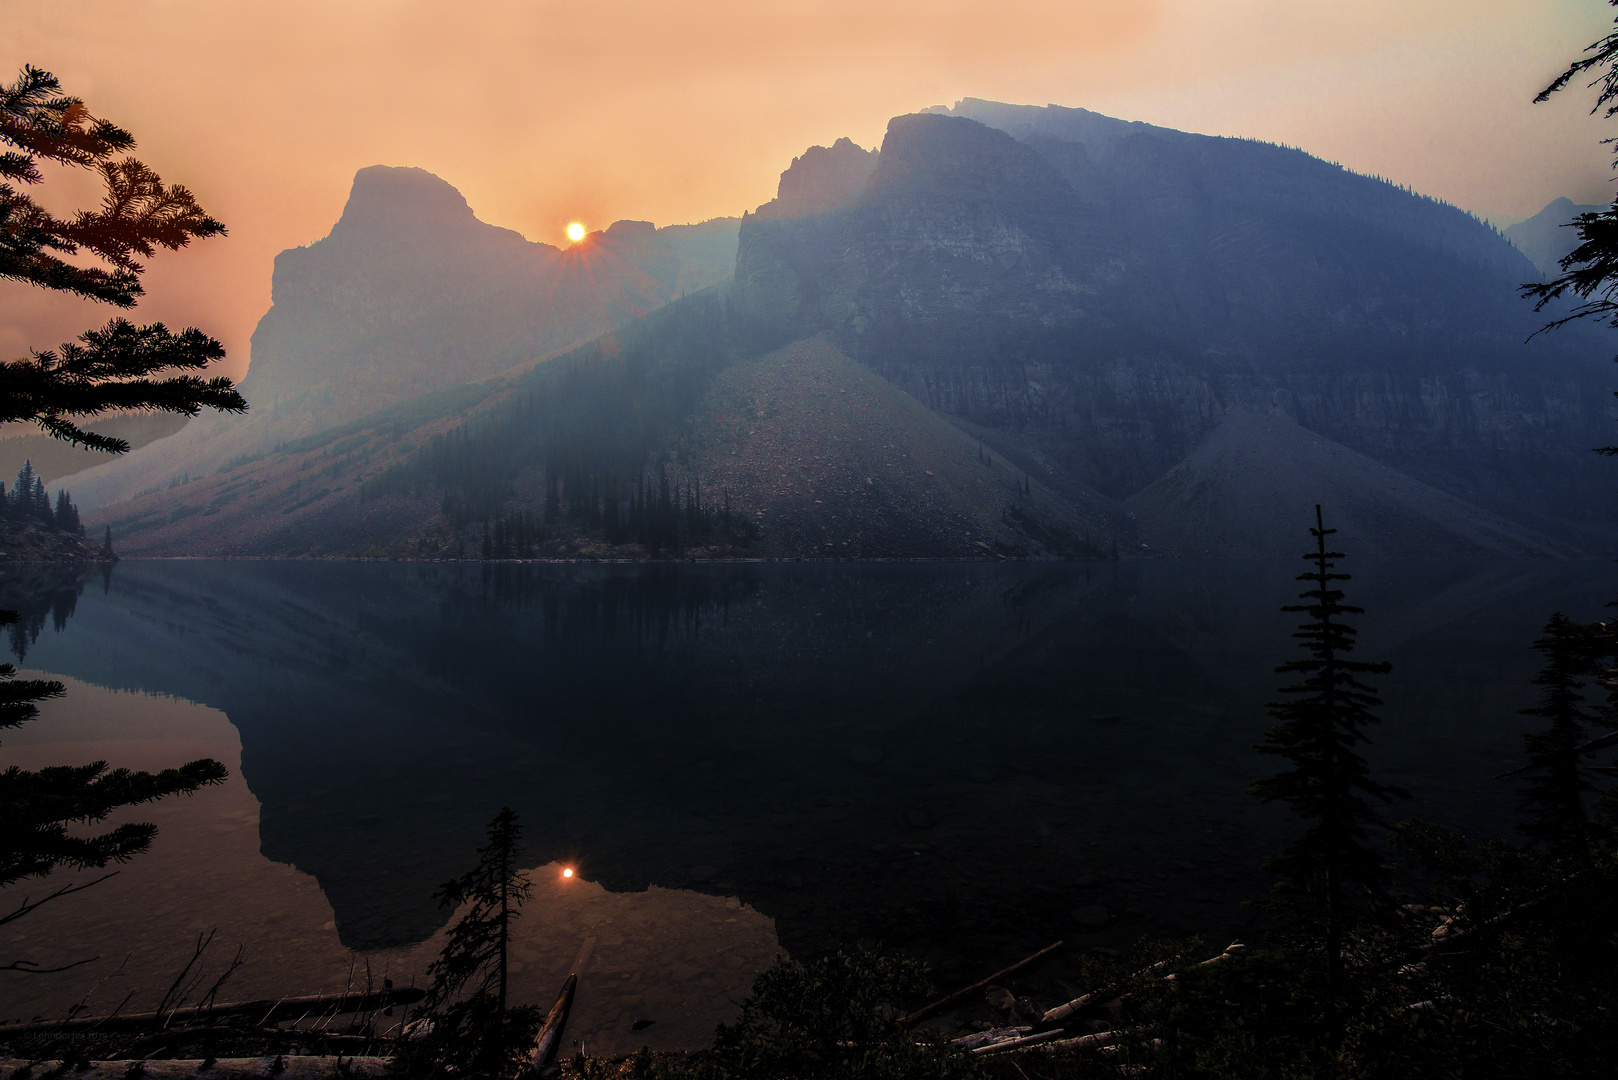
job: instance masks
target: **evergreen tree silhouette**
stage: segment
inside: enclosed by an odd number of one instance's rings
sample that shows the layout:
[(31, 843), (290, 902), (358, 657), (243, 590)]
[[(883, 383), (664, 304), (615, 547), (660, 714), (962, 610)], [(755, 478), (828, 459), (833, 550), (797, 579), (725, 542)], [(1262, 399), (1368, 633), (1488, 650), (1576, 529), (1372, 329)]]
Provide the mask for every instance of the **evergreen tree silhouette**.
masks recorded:
[(1385, 824), (1367, 801), (1408, 797), (1401, 789), (1375, 782), (1356, 748), (1368, 740), (1364, 728), (1378, 719), (1370, 711), (1382, 703), (1360, 676), (1389, 672), (1391, 664), (1349, 660), (1356, 632), (1345, 619), (1364, 610), (1344, 603), (1344, 592), (1336, 586), (1351, 576), (1334, 570), (1343, 553), (1329, 550), (1326, 538), (1337, 531), (1325, 528), (1319, 505), (1312, 533), (1317, 549), (1302, 556), (1314, 566), (1296, 579), (1310, 586), (1299, 596), (1306, 603), (1284, 606), (1281, 610), (1308, 616), (1292, 636), (1301, 642), (1305, 655), (1279, 666), (1276, 672), (1300, 678), (1278, 688), (1286, 699), (1268, 704), (1268, 713), (1278, 721), (1255, 748), (1260, 754), (1283, 757), (1291, 768), (1251, 784), (1250, 792), (1265, 802), (1281, 801), (1308, 824), (1305, 833), (1265, 865), (1282, 876), (1281, 891), (1309, 896), (1323, 909), (1328, 996), (1335, 1002), (1343, 991), (1343, 943), (1354, 911), (1355, 891), (1379, 893), (1386, 879), (1381, 861), (1368, 842), (1368, 830)]
[(1523, 770), (1530, 778), (1519, 799), (1522, 831), (1533, 843), (1581, 862), (1588, 862), (1595, 832), (1586, 801), (1594, 786), (1588, 774), (1596, 765), (1586, 760), (1590, 750), (1589, 728), (1602, 722), (1601, 717), (1584, 704), (1585, 678), (1598, 674), (1615, 653), (1612, 631), (1601, 623), (1577, 623), (1559, 612), (1553, 614), (1533, 647), (1545, 657), (1546, 664), (1532, 682), (1543, 688), (1539, 705), (1519, 711), (1525, 715), (1541, 717), (1548, 721), (1546, 729), (1523, 736), (1529, 762)]
[[(130, 133), (90, 114), (80, 99), (63, 94), (54, 74), (26, 65), (15, 82), (0, 87), (0, 277), (120, 307), (133, 307), (143, 293), (140, 278), (157, 249), (178, 250), (195, 238), (221, 235), (225, 228), (202, 211), (186, 188), (165, 184), (150, 168), (127, 154), (135, 145)], [(56, 438), (112, 453), (125, 452), (128, 443), (85, 430), (78, 424), (107, 410), (143, 410), (195, 415), (204, 407), (239, 413), (247, 407), (229, 379), (166, 372), (197, 372), (225, 355), (221, 344), (192, 327), (175, 334), (159, 323), (141, 327), (115, 318), (54, 351), (34, 352), (29, 359), (0, 363), (0, 421), (31, 422)], [(29, 771), (14, 767), (0, 769), (0, 887), (65, 868), (102, 868), (145, 851), (156, 831), (151, 824), (125, 823), (96, 836), (74, 827), (103, 822), (114, 810), (221, 782), (227, 773), (220, 762), (204, 759), (153, 774), (110, 768), (106, 762)], [(106, 193), (100, 207), (60, 218), (26, 192), (46, 179), (42, 164), (89, 170), (99, 176)], [(37, 703), (61, 694), (60, 683), (16, 679), (13, 666), (0, 663), (0, 730), (10, 730), (37, 717)], [(50, 502), (28, 462), (5, 506), (11, 519), (52, 518)], [(0, 909), (0, 926), (23, 917), (44, 903), (89, 886), (72, 884)], [(18, 959), (0, 967), (29, 971), (52, 970), (31, 959)], [(2, 612), (0, 625), (17, 621), (16, 612)]]
[[(155, 172), (126, 153), (135, 146), (130, 133), (88, 113), (82, 100), (62, 94), (59, 81), (51, 73), (26, 65), (14, 83), (0, 86), (0, 196), (0, 276), (125, 308), (134, 307), (142, 293), (143, 262), (161, 249), (178, 250), (195, 238), (223, 235), (225, 227), (207, 215), (183, 186), (165, 184)], [(160, 323), (140, 327), (115, 318), (99, 329), (85, 332), (78, 340), (21, 360), (0, 363), (0, 421), (30, 421), (56, 438), (114, 453), (128, 450), (127, 442), (81, 429), (77, 419), (120, 408), (196, 415), (203, 406), (238, 413), (247, 407), (229, 379), (179, 375), (157, 377), (170, 370), (199, 371), (225, 355), (219, 342), (190, 327), (175, 335)], [(101, 207), (60, 218), (35, 201), (25, 188), (43, 182), (42, 162), (95, 171), (106, 190)]]
[(26, 458), (17, 475), (12, 491), (8, 508), (15, 520), (24, 521), (33, 516), (33, 493), (36, 477), (29, 459)]
[(479, 849), (477, 867), (440, 887), (433, 896), (444, 906), (464, 908), (438, 957), (426, 969), (431, 981), (420, 1014), (432, 1025), (426, 1038), (404, 1044), (400, 1057), (400, 1071), (407, 1076), (443, 1076), (447, 1066), (470, 1075), (495, 1077), (508, 1075), (533, 1038), (539, 1020), (537, 1008), (508, 1008), (509, 943), (511, 928), (532, 888), (517, 866), (522, 831), (515, 811), (505, 806), (487, 826), (487, 844)]

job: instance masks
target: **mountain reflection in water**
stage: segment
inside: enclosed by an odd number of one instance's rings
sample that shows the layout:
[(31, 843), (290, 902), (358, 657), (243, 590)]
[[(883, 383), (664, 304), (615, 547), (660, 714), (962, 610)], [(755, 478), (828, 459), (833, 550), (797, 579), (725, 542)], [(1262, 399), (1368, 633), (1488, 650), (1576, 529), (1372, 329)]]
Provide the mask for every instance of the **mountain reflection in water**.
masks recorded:
[[(782, 946), (799, 955), (862, 939), (928, 957), (950, 982), (1058, 939), (1117, 944), (1150, 932), (1237, 935), (1254, 929), (1240, 902), (1265, 891), (1258, 863), (1288, 835), (1286, 819), (1243, 793), (1267, 764), (1253, 753), (1279, 680), (1273, 668), (1293, 655), (1297, 562), (1158, 562), (1106, 564), (430, 565), (204, 562), (123, 563), (64, 607), (59, 589), (31, 630), (27, 666), (109, 687), (172, 695), (222, 711), (241, 736), (241, 775), (258, 803), (261, 853), (313, 876), (331, 905), (342, 946), (368, 950), (422, 943), (444, 924), (431, 891), (467, 867), (493, 812), (510, 804), (525, 824), (528, 862), (568, 864), (612, 894), (675, 888), (738, 901), (775, 922)], [(1528, 646), (1552, 610), (1594, 619), (1618, 585), (1609, 563), (1347, 561), (1363, 658), (1393, 660), (1371, 757), (1381, 776), (1416, 795), (1391, 811), (1499, 834), (1511, 828), (1512, 791), (1490, 779), (1516, 761), (1537, 658)]]

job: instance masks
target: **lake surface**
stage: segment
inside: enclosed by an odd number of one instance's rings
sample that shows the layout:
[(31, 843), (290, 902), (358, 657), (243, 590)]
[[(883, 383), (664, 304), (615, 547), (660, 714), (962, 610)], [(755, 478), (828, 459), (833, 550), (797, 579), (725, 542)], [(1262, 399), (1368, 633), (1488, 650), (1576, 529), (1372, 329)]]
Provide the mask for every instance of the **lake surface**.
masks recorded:
[[(159, 998), (203, 931), (219, 928), (205, 960), (215, 975), (243, 947), (224, 999), (320, 992), (372, 978), (419, 979), (449, 917), (430, 897), (437, 885), (471, 867), (488, 821), (503, 804), (519, 811), (536, 888), (517, 946), (517, 996), (547, 1004), (568, 970), (584, 970), (574, 1036), (595, 1052), (701, 1044), (778, 950), (802, 956), (862, 940), (927, 958), (947, 985), (971, 981), (1054, 940), (1119, 947), (1147, 934), (1200, 933), (1218, 943), (1263, 931), (1242, 903), (1266, 891), (1259, 863), (1292, 833), (1285, 815), (1244, 795), (1246, 783), (1274, 766), (1253, 753), (1292, 641), (1299, 561), (1055, 564), (436, 565), (179, 561), (122, 564), (75, 580), (41, 568), (0, 574), (1, 602), (26, 614), (10, 641), (20, 669), (67, 680), (70, 692), (4, 741), (4, 762), (34, 767), (99, 759), (149, 769), (210, 755), (231, 766), (230, 783), (131, 816), (160, 824), (156, 846), (111, 880), (0, 930), (0, 951), (41, 961), (102, 957), (63, 976), (0, 975), (0, 1019), (59, 1014), (88, 994), (92, 1012)], [(1609, 563), (1348, 561), (1362, 658), (1393, 661), (1371, 757), (1380, 777), (1414, 793), (1389, 815), (1427, 817), (1482, 834), (1511, 831), (1513, 788), (1491, 778), (1517, 763), (1539, 657), (1528, 647), (1552, 611), (1594, 620), (1618, 591), (1618, 570)]]

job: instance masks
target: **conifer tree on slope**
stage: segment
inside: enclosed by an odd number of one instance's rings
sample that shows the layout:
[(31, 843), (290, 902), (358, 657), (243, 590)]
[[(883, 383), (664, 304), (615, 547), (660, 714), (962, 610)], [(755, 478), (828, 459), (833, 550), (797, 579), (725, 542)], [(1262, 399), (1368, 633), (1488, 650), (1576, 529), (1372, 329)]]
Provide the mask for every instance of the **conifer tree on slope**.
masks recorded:
[(1335, 1002), (1342, 990), (1344, 939), (1362, 894), (1379, 892), (1386, 874), (1368, 839), (1368, 830), (1383, 823), (1368, 801), (1408, 796), (1402, 789), (1376, 783), (1356, 748), (1368, 740), (1364, 728), (1378, 719), (1370, 711), (1382, 703), (1360, 676), (1389, 672), (1391, 664), (1350, 660), (1356, 632), (1345, 619), (1364, 610), (1343, 602), (1344, 592), (1335, 584), (1351, 577), (1334, 569), (1342, 553), (1328, 550), (1327, 538), (1337, 530), (1325, 528), (1319, 505), (1312, 533), (1317, 549), (1302, 556), (1314, 566), (1296, 579), (1310, 586), (1299, 596), (1305, 603), (1285, 606), (1280, 610), (1308, 615), (1293, 636), (1301, 642), (1306, 655), (1281, 665), (1276, 671), (1301, 678), (1278, 689), (1288, 698), (1268, 705), (1269, 714), (1278, 721), (1255, 748), (1262, 754), (1283, 757), (1292, 767), (1251, 784), (1250, 792), (1264, 801), (1281, 801), (1308, 824), (1304, 834), (1267, 863), (1267, 868), (1282, 875), (1281, 890), (1305, 894), (1323, 908), (1328, 997)]
[[(13, 84), (0, 84), (0, 277), (123, 308), (133, 307), (142, 294), (143, 259), (225, 231), (181, 185), (165, 185), (157, 173), (126, 153), (135, 147), (130, 133), (89, 113), (82, 100), (63, 94), (55, 75), (27, 65)], [(124, 453), (128, 443), (86, 430), (79, 423), (108, 410), (156, 411), (195, 415), (204, 407), (239, 413), (247, 407), (228, 378), (164, 373), (202, 370), (225, 354), (219, 343), (192, 327), (175, 334), (159, 323), (141, 326), (115, 318), (70, 344), (0, 364), (0, 421), (32, 422), (54, 437), (107, 452)], [(149, 847), (156, 827), (132, 822), (89, 837), (68, 826), (103, 821), (114, 810), (221, 782), (227, 773), (220, 762), (204, 759), (154, 774), (109, 768), (106, 762), (29, 771), (13, 766), (0, 770), (0, 888), (63, 868), (99, 868), (128, 859)], [(39, 205), (25, 189), (43, 182), (42, 163), (93, 170), (106, 189), (100, 207), (61, 217)], [(37, 703), (61, 695), (61, 683), (16, 679), (13, 665), (0, 663), (0, 730), (8, 730), (37, 717)], [(0, 926), (24, 917), (45, 902), (89, 886), (68, 886), (0, 905)], [(50, 971), (87, 961), (49, 967), (30, 957), (0, 963), (0, 970)], [(17, 621), (15, 612), (0, 612), (0, 624)]]

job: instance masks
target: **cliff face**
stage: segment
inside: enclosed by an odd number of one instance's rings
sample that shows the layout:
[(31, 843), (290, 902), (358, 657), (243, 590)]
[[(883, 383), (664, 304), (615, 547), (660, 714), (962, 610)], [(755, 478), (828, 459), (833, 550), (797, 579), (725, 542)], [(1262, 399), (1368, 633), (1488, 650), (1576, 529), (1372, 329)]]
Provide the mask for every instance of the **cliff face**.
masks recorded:
[(850, 206), (791, 219), (760, 214), (743, 219), (737, 256), (736, 302), (756, 316), (804, 335), (819, 332), (929, 405), (983, 426), (1007, 453), (1121, 499), (1152, 483), (1208, 438), (1229, 411), (1276, 413), (1426, 483), (1510, 517), (1537, 522), (1609, 519), (1613, 511), (1592, 499), (1601, 469), (1587, 448), (1611, 441), (1608, 349), (1580, 329), (1523, 344), (1542, 321), (1515, 293), (1535, 268), (1492, 229), (1462, 211), (1281, 147), (1124, 123), (1081, 110), (1023, 108), (968, 100), (953, 110), (895, 118), (868, 183)]
[(759, 208), (759, 214), (767, 217), (786, 218), (825, 213), (847, 206), (859, 197), (877, 164), (878, 152), (864, 150), (846, 138), (840, 138), (829, 148), (814, 145), (794, 161), (780, 176), (777, 198)]
[(73, 477), (73, 491), (85, 506), (107, 505), (325, 431), (425, 393), (459, 386), (565, 349), (678, 297), (729, 278), (734, 264), (736, 218), (659, 229), (647, 222), (621, 221), (564, 250), (528, 241), (516, 232), (481, 222), (455, 188), (422, 169), (375, 166), (357, 172), (348, 204), (328, 236), (276, 257), (271, 306), (253, 333), (251, 367), (240, 386), (251, 407), (246, 417), (205, 416), (175, 436)]
[(359, 171), (343, 215), (326, 238), (276, 257), (271, 308), (254, 333), (252, 365), (242, 387), (257, 414), (297, 420), (281, 437), (309, 434), (427, 391), (484, 377), (603, 332), (616, 323), (662, 305), (685, 289), (702, 288), (728, 276), (730, 263), (715, 250), (727, 245), (692, 228), (658, 230), (646, 222), (620, 222), (566, 250), (529, 242), (518, 233), (480, 222), (455, 188), (422, 169), (375, 166)]

